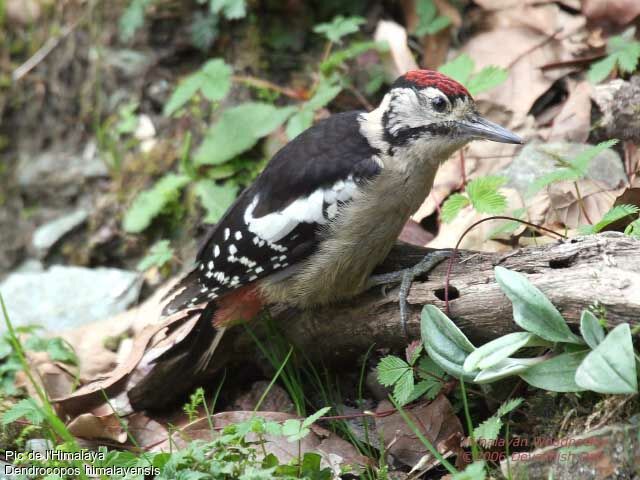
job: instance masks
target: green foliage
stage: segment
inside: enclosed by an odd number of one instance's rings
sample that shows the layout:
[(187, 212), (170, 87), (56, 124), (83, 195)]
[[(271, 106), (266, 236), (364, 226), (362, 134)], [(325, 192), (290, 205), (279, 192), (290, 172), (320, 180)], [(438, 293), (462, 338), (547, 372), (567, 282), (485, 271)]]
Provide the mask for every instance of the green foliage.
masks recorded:
[(466, 195), (457, 193), (447, 198), (442, 207), (441, 214), (442, 220), (447, 223), (453, 221), (463, 208), (471, 204), (478, 213), (499, 214), (504, 212), (507, 206), (507, 201), (505, 196), (497, 190), (506, 182), (506, 178), (501, 176), (487, 176), (477, 178), (469, 182), (466, 188)]
[(198, 408), (204, 404), (205, 400), (204, 390), (202, 387), (198, 387), (190, 396), (189, 402), (183, 405), (183, 410), (187, 416), (190, 423), (195, 421), (199, 417), (199, 413)]
[(27, 398), (21, 400), (13, 405), (3, 414), (2, 421), (2, 425), (7, 425), (20, 419), (24, 419), (35, 425), (39, 425), (43, 423), (45, 419), (45, 415), (42, 409), (33, 398)]
[(482, 443), (482, 441), (491, 442), (497, 439), (503, 424), (502, 417), (503, 417), (520, 406), (523, 401), (523, 398), (514, 398), (502, 404), (494, 414), (474, 429), (474, 438)]
[(613, 206), (608, 212), (607, 211), (599, 221), (593, 225), (582, 226), (579, 230), (580, 233), (585, 235), (598, 233), (611, 224), (628, 216), (636, 215), (640, 212), (640, 208), (634, 205), (624, 204)]
[(640, 239), (640, 218), (636, 220), (635, 220), (628, 225), (625, 229), (624, 233), (632, 237)]
[(508, 70), (495, 66), (487, 66), (474, 75), (475, 63), (471, 57), (466, 54), (462, 54), (449, 62), (441, 66), (438, 70), (442, 73), (450, 77), (464, 85), (472, 96), (496, 87), (503, 83), (508, 77)]
[(303, 420), (291, 419), (286, 420), (282, 426), (282, 435), (286, 436), (289, 442), (293, 442), (298, 441), (307, 436), (310, 432), (310, 426), (331, 409), (331, 407), (325, 407)]
[(432, 35), (442, 30), (451, 24), (451, 20), (448, 16), (439, 15), (438, 10), (433, 0), (417, 0), (415, 5), (418, 21), (414, 32), (416, 36)]
[(294, 107), (287, 107), (279, 108), (269, 104), (256, 102), (249, 102), (225, 110), (218, 121), (208, 131), (203, 142), (196, 152), (194, 160), (196, 165), (216, 165), (226, 162), (251, 148), (263, 137), (271, 133), (286, 121), (294, 112)]
[(326, 77), (335, 71), (339, 67), (343, 65), (346, 61), (357, 57), (368, 51), (373, 50), (380, 52), (384, 52), (388, 51), (389, 47), (387, 42), (366, 41), (352, 42), (348, 47), (334, 52), (325, 59), (320, 65), (320, 72)]
[(485, 480), (486, 478), (485, 461), (481, 460), (482, 461), (476, 461), (470, 464), (466, 467), (464, 471), (454, 474), (451, 478), (451, 480)]
[(133, 37), (138, 29), (141, 28), (144, 23), (145, 9), (156, 0), (131, 0), (127, 7), (120, 18), (119, 23), (119, 36), (121, 41), (126, 42), (130, 41)]
[(222, 59), (213, 59), (205, 63), (203, 67), (180, 82), (165, 105), (164, 110), (164, 114), (168, 116), (172, 115), (185, 105), (188, 102), (199, 92), (208, 100), (212, 102), (218, 101), (225, 97), (230, 90), (232, 70)]
[(206, 215), (202, 222), (214, 224), (218, 222), (235, 199), (239, 188), (230, 181), (220, 185), (208, 179), (202, 179), (197, 182), (195, 188), (195, 193), (200, 199), (202, 205), (206, 211)]
[[(407, 356), (407, 361), (392, 355), (382, 358), (377, 367), (377, 374), (378, 382), (384, 386), (389, 387), (393, 386), (393, 399), (400, 405), (404, 405), (424, 396), (428, 399), (433, 399), (440, 391), (445, 382), (445, 373), (437, 364), (427, 357), (421, 356), (423, 346), (418, 343), (413, 349), (408, 349)], [(420, 381), (416, 384), (414, 377), (416, 372)]]
[(243, 18), (246, 16), (246, 0), (198, 0), (200, 4), (208, 3), (210, 12), (214, 14), (218, 14), (222, 15), (226, 18), (232, 20)]
[(139, 233), (146, 229), (157, 215), (160, 214), (169, 203), (178, 199), (183, 188), (189, 183), (190, 179), (187, 175), (169, 173), (156, 182), (152, 188), (139, 194), (134, 200), (132, 204), (125, 214), (123, 221), (123, 227), (126, 232), (131, 233)]
[(622, 73), (632, 73), (636, 70), (640, 56), (640, 43), (634, 39), (635, 29), (631, 29), (618, 36), (614, 36), (609, 39), (607, 43), (607, 56), (591, 65), (587, 75), (588, 79), (593, 83), (599, 83), (609, 76), (616, 66)]
[(160, 240), (151, 247), (148, 254), (139, 262), (136, 268), (140, 271), (145, 271), (152, 267), (162, 268), (166, 264), (174, 258), (175, 253), (168, 240)]
[(342, 38), (358, 31), (359, 30), (359, 26), (365, 23), (364, 18), (356, 16), (346, 17), (338, 15), (330, 22), (319, 24), (314, 27), (313, 31), (326, 37), (329, 42), (336, 43), (341, 43)]
[(596, 146), (588, 147), (573, 158), (568, 160), (550, 153), (556, 160), (560, 167), (549, 173), (542, 176), (534, 181), (527, 194), (531, 196), (551, 184), (561, 181), (577, 181), (586, 177), (588, 172), (591, 161), (603, 151), (612, 147), (619, 142), (615, 139), (611, 139), (600, 143)]
[[(421, 326), (423, 342), (429, 357), (445, 371), (455, 376), (481, 383), (486, 383), (510, 376), (517, 375), (533, 386), (551, 391), (566, 392), (590, 390), (602, 393), (633, 394), (638, 392), (636, 361), (629, 324), (621, 324), (605, 336), (596, 318), (589, 311), (582, 314), (580, 331), (584, 339), (573, 334), (560, 314), (546, 297), (521, 274), (496, 266), (495, 271), (497, 283), (512, 302), (514, 320), (525, 331), (513, 333), (496, 339), (477, 349), (452, 321), (433, 305), (426, 305), (422, 311)], [(544, 355), (537, 357), (515, 358), (508, 356), (523, 348), (536, 346), (553, 349), (554, 355)]]
[(292, 115), (289, 119), (286, 126), (286, 133), (288, 138), (292, 139), (307, 129), (312, 126), (314, 114), (315, 111), (325, 106), (335, 98), (342, 90), (341, 86), (325, 80), (320, 82), (313, 97), (308, 101), (302, 104), (297, 112)]

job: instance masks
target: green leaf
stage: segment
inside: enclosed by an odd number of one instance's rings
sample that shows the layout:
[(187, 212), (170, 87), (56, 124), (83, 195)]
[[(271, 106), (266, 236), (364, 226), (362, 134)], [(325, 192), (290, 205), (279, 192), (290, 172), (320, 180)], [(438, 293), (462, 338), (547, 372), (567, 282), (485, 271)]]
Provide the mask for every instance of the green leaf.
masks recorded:
[(406, 399), (406, 403), (412, 402), (425, 395), (428, 400), (433, 400), (438, 394), (441, 391), (444, 384), (436, 379), (434, 378), (420, 380), (413, 388), (413, 390), (410, 394)]
[(451, 480), (486, 480), (485, 460), (479, 460), (481, 461), (476, 461), (467, 466), (464, 471), (455, 473), (451, 478)]
[(612, 139), (601, 142), (594, 146), (589, 147), (583, 150), (574, 157), (569, 163), (575, 170), (581, 173), (583, 177), (587, 175), (592, 160), (602, 152), (613, 147), (618, 143), (618, 139)]
[(385, 52), (389, 50), (388, 42), (364, 41), (359, 42), (352, 42), (347, 48), (336, 51), (320, 64), (320, 70), (323, 75), (327, 76), (337, 68), (342, 65), (348, 60), (355, 58), (368, 51), (373, 50), (380, 52)]
[(523, 398), (514, 398), (502, 404), (493, 416), (490, 417), (474, 429), (474, 438), (480, 442), (484, 441), (489, 442), (496, 440), (503, 424), (501, 417), (505, 416), (519, 406), (523, 402)]
[(628, 225), (625, 229), (624, 234), (636, 238), (640, 238), (640, 218), (639, 218)]
[(605, 337), (605, 333), (603, 327), (593, 313), (588, 310), (584, 310), (582, 313), (580, 323), (580, 332), (587, 344), (591, 349), (595, 349), (602, 341)]
[(637, 214), (640, 210), (640, 208), (634, 205), (622, 204), (613, 207), (603, 215), (602, 219), (595, 224), (584, 226), (579, 229), (580, 233), (586, 235), (600, 232), (605, 228), (611, 224), (628, 216)]
[(520, 374), (533, 366), (546, 360), (546, 357), (537, 357), (533, 358), (507, 358), (496, 364), (479, 372), (472, 381), (479, 384), (491, 383), (504, 378)]
[(581, 344), (584, 343), (580, 338), (572, 333), (564, 319), (558, 311), (542, 292), (530, 283), (528, 279), (522, 274), (497, 266), (494, 270), (497, 283), (512, 303), (514, 321), (525, 330), (531, 332), (544, 339), (553, 342), (563, 342)]
[(504, 360), (523, 347), (528, 346), (551, 345), (530, 332), (515, 332), (498, 338), (479, 347), (468, 356), (464, 363), (464, 370), (468, 372), (489, 368)]
[(636, 364), (629, 324), (624, 323), (614, 328), (594, 350), (589, 353), (580, 365), (575, 375), (575, 382), (582, 388), (600, 393), (613, 394), (633, 394), (638, 392)]
[(130, 41), (133, 37), (135, 33), (144, 23), (145, 10), (152, 0), (131, 0), (129, 4), (123, 13), (119, 20), (119, 37), (121, 41), (126, 42)]
[(157, 215), (161, 213), (165, 206), (172, 201), (177, 199), (180, 194), (181, 189), (189, 183), (190, 179), (188, 176), (169, 173), (156, 182), (152, 188), (139, 194), (134, 200), (132, 204), (126, 212), (123, 221), (123, 229), (129, 233), (139, 233), (146, 229)]
[(586, 356), (587, 351), (581, 351), (577, 352), (564, 353), (551, 358), (535, 365), (521, 373), (520, 377), (532, 386), (550, 391), (561, 392), (575, 392), (584, 390), (584, 388), (578, 385), (575, 380), (576, 372), (581, 363)]
[(301, 133), (311, 127), (313, 123), (314, 113), (313, 109), (303, 108), (290, 117), (285, 130), (287, 137), (291, 140), (298, 136)]
[(496, 214), (501, 213), (506, 209), (507, 203), (506, 197), (497, 190), (507, 181), (506, 177), (498, 176), (487, 176), (474, 179), (466, 186), (466, 191), (474, 208), (480, 213)]
[(211, 13), (217, 14), (221, 14), (228, 19), (232, 20), (246, 17), (246, 0), (210, 0), (209, 5)]
[(466, 85), (474, 69), (475, 63), (469, 55), (465, 53), (446, 63), (439, 68), (439, 72), (448, 76), (462, 84)]
[(417, 0), (415, 8), (418, 20), (414, 33), (418, 36), (422, 36), (428, 34), (430, 35), (434, 34), (450, 25), (451, 21), (448, 17), (438, 15), (437, 7), (432, 0)]
[(309, 427), (328, 412), (331, 410), (331, 407), (324, 407), (319, 410), (310, 416), (305, 419), (304, 420), (302, 424), (303, 427)]
[(463, 208), (470, 204), (469, 199), (465, 196), (459, 193), (454, 193), (447, 198), (443, 204), (441, 210), (441, 218), (443, 222), (448, 223), (454, 220)]
[(225, 110), (220, 118), (208, 131), (203, 142), (198, 149), (193, 162), (197, 165), (217, 165), (223, 163), (248, 150), (256, 144), (258, 140), (274, 131), (288, 119), (296, 110), (292, 107), (278, 108), (270, 104), (257, 102), (250, 102)]
[(151, 247), (148, 254), (140, 261), (136, 267), (138, 271), (145, 271), (154, 266), (160, 268), (172, 260), (175, 254), (174, 250), (170, 245), (170, 240), (160, 240)]
[(591, 83), (595, 84), (599, 83), (609, 76), (609, 75), (614, 68), (616, 64), (617, 59), (615, 55), (610, 55), (596, 62), (592, 63), (587, 74), (587, 78)]
[(320, 109), (330, 103), (342, 90), (341, 86), (328, 81), (321, 81), (312, 98), (307, 101), (305, 107), (314, 110)]
[(425, 305), (421, 314), (421, 337), (429, 357), (445, 371), (453, 376), (471, 380), (476, 375), (463, 371), (463, 364), (468, 354), (475, 350), (474, 346), (453, 322), (436, 307), (432, 305)]
[(221, 59), (212, 59), (206, 63), (199, 71), (189, 76), (180, 82), (168, 101), (164, 108), (164, 115), (169, 116), (177, 111), (193, 98), (198, 91), (201, 91), (204, 97), (213, 102), (220, 100), (226, 96), (231, 86), (231, 81), (232, 69)]
[(3, 414), (2, 421), (2, 425), (7, 425), (19, 419), (23, 418), (31, 423), (35, 425), (39, 425), (45, 420), (45, 415), (41, 407), (37, 404), (33, 398), (26, 398), (13, 405)]
[(63, 338), (58, 337), (47, 339), (46, 353), (47, 352), (51, 360), (65, 363), (73, 365), (78, 365), (78, 358), (72, 347)]
[(411, 370), (401, 376), (394, 385), (393, 396), (396, 402), (402, 405), (406, 404), (412, 394), (414, 390), (414, 378), (412, 370)]
[(380, 384), (384, 386), (391, 386), (397, 382), (400, 378), (408, 372), (412, 373), (412, 369), (409, 364), (399, 357), (390, 355), (381, 359), (377, 367), (377, 377)]
[(316, 33), (324, 35), (331, 43), (339, 43), (343, 37), (356, 32), (359, 30), (359, 26), (365, 23), (365, 19), (359, 16), (345, 17), (338, 15), (330, 22), (316, 25), (313, 30)]
[(220, 185), (210, 180), (203, 179), (198, 181), (195, 188), (195, 192), (198, 196), (207, 213), (203, 221), (212, 224), (217, 223), (234, 201), (238, 191), (238, 187), (228, 182), (224, 183)]
[(487, 66), (479, 72), (471, 77), (465, 85), (472, 96), (492, 89), (500, 85), (506, 81), (508, 77), (508, 70), (497, 66)]
[(189, 29), (191, 44), (205, 53), (213, 44), (219, 33), (218, 24), (218, 16), (210, 13), (204, 13), (200, 11), (196, 11), (193, 16)]
[(635, 31), (633, 29), (629, 29), (621, 35), (611, 37), (608, 42), (607, 49), (611, 56), (615, 58), (622, 72), (627, 73), (631, 73), (636, 70), (637, 64), (640, 57), (640, 42), (634, 41), (634, 35)]

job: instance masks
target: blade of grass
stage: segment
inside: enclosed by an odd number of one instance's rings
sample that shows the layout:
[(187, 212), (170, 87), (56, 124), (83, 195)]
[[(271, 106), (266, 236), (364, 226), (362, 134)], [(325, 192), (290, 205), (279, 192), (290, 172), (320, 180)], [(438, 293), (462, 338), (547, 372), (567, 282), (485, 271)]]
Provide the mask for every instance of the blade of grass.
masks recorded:
[(459, 377), (461, 392), (463, 403), (466, 422), (469, 433), (469, 437), (471, 442), (472, 454), (473, 460), (475, 461), (480, 458), (479, 453), (478, 447), (475, 440), (474, 435), (473, 423), (471, 418), (468, 404), (468, 400), (466, 392), (465, 384), (463, 379)]

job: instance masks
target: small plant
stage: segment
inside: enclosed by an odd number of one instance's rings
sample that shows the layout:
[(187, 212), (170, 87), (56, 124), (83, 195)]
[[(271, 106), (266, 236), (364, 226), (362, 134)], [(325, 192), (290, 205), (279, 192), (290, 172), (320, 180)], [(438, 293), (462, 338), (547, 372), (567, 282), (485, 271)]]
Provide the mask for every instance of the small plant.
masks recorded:
[(497, 439), (503, 424), (502, 418), (517, 408), (522, 404), (523, 400), (522, 398), (514, 398), (503, 403), (494, 414), (475, 428), (473, 433), (474, 439), (482, 443), (484, 442), (489, 444)]
[[(517, 375), (533, 386), (551, 391), (570, 392), (585, 390), (611, 394), (633, 394), (638, 392), (636, 362), (629, 323), (621, 324), (606, 334), (596, 317), (588, 309), (582, 313), (579, 336), (572, 333), (562, 316), (546, 297), (521, 274), (496, 266), (495, 273), (497, 283), (512, 302), (514, 322), (525, 331), (508, 334), (476, 348), (449, 318), (433, 305), (427, 305), (423, 308), (421, 326), (424, 345), (429, 357), (451, 375), (478, 383), (488, 383), (510, 376)], [(524, 347), (543, 347), (551, 352), (535, 357), (511, 357), (515, 353)]]
[(451, 23), (451, 19), (448, 17), (443, 15), (439, 15), (438, 10), (433, 0), (417, 0), (415, 5), (418, 21), (413, 33), (420, 37), (426, 35), (433, 35), (448, 27)]
[(337, 15), (331, 22), (319, 24), (314, 27), (313, 31), (326, 37), (327, 40), (332, 43), (341, 43), (343, 38), (348, 35), (357, 32), (360, 26), (366, 22), (362, 17), (352, 16), (354, 17), (344, 17), (341, 15)]
[(487, 176), (474, 179), (469, 182), (466, 187), (465, 194), (456, 193), (448, 197), (442, 206), (441, 215), (442, 220), (447, 223), (455, 219), (461, 210), (470, 204), (478, 213), (497, 214), (503, 213), (507, 206), (507, 200), (505, 196), (499, 192), (499, 188), (507, 182), (506, 177), (500, 176)]
[[(388, 387), (393, 387), (393, 398), (400, 405), (404, 405), (423, 396), (430, 400), (436, 397), (446, 381), (446, 375), (443, 369), (428, 358), (422, 355), (423, 349), (421, 342), (414, 342), (407, 347), (406, 361), (396, 356), (387, 356), (381, 359), (377, 367), (377, 374), (379, 383)], [(420, 378), (416, 384), (415, 377)]]
[[(627, 217), (636, 215), (640, 212), (640, 208), (634, 205), (624, 204), (613, 206), (610, 210), (606, 212), (598, 222), (592, 225), (583, 226), (579, 230), (580, 233), (584, 235), (599, 233), (605, 228), (614, 223)], [(634, 227), (629, 228), (625, 229), (625, 234), (631, 235), (631, 233)]]
[(588, 72), (587, 76), (590, 82), (595, 83), (599, 83), (606, 79), (617, 67), (621, 73), (632, 73), (636, 70), (640, 56), (640, 43), (634, 39), (635, 32), (635, 28), (631, 28), (621, 35), (611, 37), (607, 43), (607, 57), (592, 64)]
[(503, 68), (495, 66), (488, 66), (476, 73), (473, 73), (475, 68), (475, 63), (471, 57), (465, 53), (438, 68), (440, 72), (450, 77), (463, 84), (472, 96), (496, 87), (503, 83), (508, 77), (508, 71)]
[(151, 247), (148, 254), (138, 263), (137, 270), (142, 271), (148, 270), (149, 268), (154, 267), (161, 268), (168, 263), (174, 258), (175, 253), (168, 240), (160, 240)]

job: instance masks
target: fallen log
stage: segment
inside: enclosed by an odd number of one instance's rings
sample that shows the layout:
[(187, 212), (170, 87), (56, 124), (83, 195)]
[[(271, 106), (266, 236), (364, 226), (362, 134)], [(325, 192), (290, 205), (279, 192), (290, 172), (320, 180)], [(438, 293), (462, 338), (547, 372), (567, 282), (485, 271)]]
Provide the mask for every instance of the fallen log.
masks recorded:
[[(571, 326), (576, 330), (583, 308), (595, 307), (605, 314), (609, 327), (626, 322), (634, 326), (640, 322), (640, 241), (616, 232), (608, 232), (597, 235), (580, 237), (541, 246), (526, 248), (507, 253), (491, 253), (462, 251), (455, 255), (449, 276), (448, 314), (475, 343), (479, 344), (518, 329), (512, 318), (511, 304), (495, 282), (493, 270), (497, 265), (526, 274), (530, 281), (547, 295)], [(420, 312), (424, 304), (433, 304), (447, 312), (444, 299), (448, 265), (446, 260), (435, 268), (426, 280), (414, 282), (408, 297), (409, 308), (408, 337), (404, 334), (399, 318), (397, 289), (375, 288), (349, 302), (309, 311), (272, 307), (271, 315), (285, 338), (312, 360), (322, 359), (325, 364), (343, 364), (360, 356), (373, 344), (380, 347), (403, 348), (410, 340), (419, 338)], [(200, 376), (193, 376), (194, 366), (213, 339), (213, 330), (202, 320), (174, 347), (172, 354), (166, 354), (144, 369), (145, 374), (128, 393), (135, 408), (154, 408), (166, 406), (193, 388), (194, 384), (215, 374), (228, 365), (237, 365), (256, 358), (257, 347), (242, 325), (231, 328), (226, 333), (206, 371)], [(380, 268), (380, 273), (415, 265), (429, 249), (399, 243)], [(258, 322), (251, 327), (258, 337), (266, 335), (264, 327)]]

